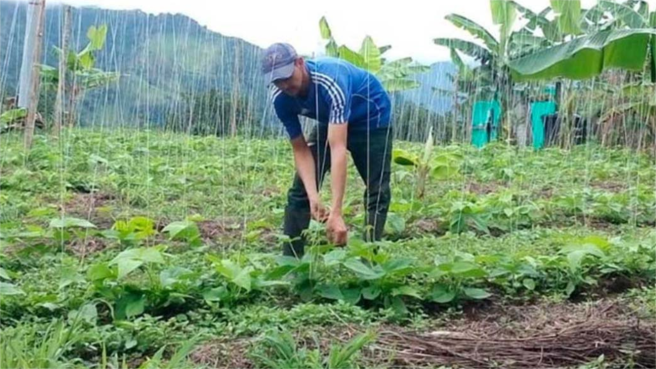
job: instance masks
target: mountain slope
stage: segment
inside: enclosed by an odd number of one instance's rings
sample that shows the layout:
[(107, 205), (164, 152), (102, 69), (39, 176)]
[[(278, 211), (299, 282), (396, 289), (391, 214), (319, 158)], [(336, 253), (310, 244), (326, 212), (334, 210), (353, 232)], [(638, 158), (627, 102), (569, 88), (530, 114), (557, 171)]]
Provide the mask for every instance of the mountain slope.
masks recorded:
[[(105, 47), (98, 55), (96, 67), (108, 71), (119, 71), (122, 75), (118, 83), (89, 92), (83, 101), (80, 117), (83, 124), (92, 125), (133, 124), (149, 122), (160, 126), (168, 121), (188, 117), (188, 100), (210, 90), (216, 90), (228, 96), (238, 96), (256, 116), (265, 116), (264, 123), (276, 123), (272, 114), (263, 114), (267, 104), (267, 92), (258, 67), (262, 48), (237, 38), (223, 36), (202, 26), (189, 17), (178, 14), (151, 15), (137, 10), (110, 10), (93, 7), (72, 9), (71, 47), (79, 51), (87, 44), (86, 32), (90, 26), (104, 24), (109, 27)], [(20, 67), (27, 5), (23, 3), (0, 1), (0, 96), (15, 95)], [(450, 88), (445, 75), (453, 69), (452, 63), (441, 62), (433, 65), (429, 71), (416, 77), (422, 84), (421, 88), (401, 93), (402, 99), (421, 106), (442, 115), (450, 109), (451, 102), (437, 97), (432, 91), (432, 87)], [(62, 12), (61, 5), (47, 6), (44, 42), (43, 63), (56, 67), (58, 62), (53, 50), (53, 46), (59, 46)], [(54, 100), (54, 91), (48, 91), (49, 99)]]
[[(266, 93), (257, 65), (261, 49), (240, 39), (222, 36), (203, 27), (189, 17), (169, 14), (152, 15), (139, 11), (120, 11), (86, 7), (72, 9), (71, 45), (77, 50), (81, 50), (87, 43), (86, 32), (91, 25), (108, 24), (108, 32), (105, 47), (98, 55), (96, 66), (106, 71), (119, 71), (122, 75), (119, 84), (91, 92), (85, 100), (84, 111), (89, 119), (92, 110), (95, 116), (106, 116), (126, 122), (136, 119), (162, 123), (166, 116), (178, 109), (181, 94), (190, 92), (216, 89), (226, 92), (236, 90), (243, 94), (257, 106), (264, 105)], [(6, 95), (15, 93), (20, 67), (25, 26), (26, 3), (0, 2), (0, 59), (3, 75), (0, 81), (0, 91), (5, 91)], [(60, 46), (61, 6), (47, 6), (44, 38), (43, 63), (57, 66), (57, 60), (53, 52), (53, 46)]]

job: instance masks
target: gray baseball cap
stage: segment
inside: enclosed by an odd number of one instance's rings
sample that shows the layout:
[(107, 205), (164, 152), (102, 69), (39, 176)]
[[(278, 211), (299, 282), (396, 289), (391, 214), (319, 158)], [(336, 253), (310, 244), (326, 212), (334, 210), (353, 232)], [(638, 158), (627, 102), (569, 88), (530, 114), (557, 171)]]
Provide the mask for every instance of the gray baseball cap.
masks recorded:
[(294, 48), (290, 45), (286, 43), (275, 43), (267, 48), (264, 52), (261, 68), (266, 84), (269, 84), (279, 79), (284, 79), (288, 78), (293, 74), (294, 68), (294, 63), (298, 56)]

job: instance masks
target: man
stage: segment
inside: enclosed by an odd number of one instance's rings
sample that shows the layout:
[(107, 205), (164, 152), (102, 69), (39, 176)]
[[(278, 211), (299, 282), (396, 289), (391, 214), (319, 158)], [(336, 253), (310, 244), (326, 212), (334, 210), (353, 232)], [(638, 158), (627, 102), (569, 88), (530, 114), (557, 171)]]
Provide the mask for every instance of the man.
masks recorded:
[[(301, 257), (304, 252), (305, 243), (301, 232), (308, 228), (311, 217), (318, 221), (325, 222), (328, 240), (337, 245), (344, 245), (348, 238), (348, 231), (342, 216), (342, 208), (347, 172), (346, 150), (350, 152), (355, 165), (366, 186), (364, 198), (366, 206), (365, 223), (367, 227), (364, 239), (376, 241), (381, 238), (390, 202), (390, 167), (392, 146), (391, 113), (390, 99), (379, 80), (372, 74), (343, 60), (335, 58), (321, 58), (307, 61), (298, 55), (291, 45), (277, 42), (265, 50), (262, 65), (265, 80), (270, 86), (271, 97), (274, 110), (286, 129), (293, 149), (296, 171), (292, 186), (288, 192), (288, 199), (284, 219), (284, 232), (292, 241), (283, 246), (283, 255)], [(327, 170), (331, 171), (332, 205), (328, 211), (321, 202), (318, 192)], [(307, 141), (303, 135), (299, 115), (318, 121)]]

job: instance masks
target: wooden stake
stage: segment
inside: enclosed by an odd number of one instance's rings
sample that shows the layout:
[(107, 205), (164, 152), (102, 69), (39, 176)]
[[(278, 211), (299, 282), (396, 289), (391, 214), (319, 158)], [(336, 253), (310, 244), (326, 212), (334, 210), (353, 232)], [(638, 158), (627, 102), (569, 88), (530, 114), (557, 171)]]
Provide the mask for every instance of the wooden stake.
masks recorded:
[(71, 10), (70, 6), (64, 5), (64, 16), (62, 34), (62, 40), (61, 47), (62, 53), (59, 62), (58, 86), (55, 107), (55, 122), (53, 132), (56, 137), (59, 137), (61, 130), (64, 110), (63, 103), (66, 100), (64, 95), (66, 83), (66, 67), (68, 51), (68, 44)]
[(32, 64), (32, 74), (29, 95), (30, 93), (28, 111), (25, 124), (24, 146), (26, 150), (30, 149), (32, 145), (36, 117), (39, 97), (40, 75), (40, 69), (41, 49), (45, 16), (45, 0), (35, 0), (35, 3), (38, 8), (38, 16), (36, 20), (37, 33), (34, 48)]

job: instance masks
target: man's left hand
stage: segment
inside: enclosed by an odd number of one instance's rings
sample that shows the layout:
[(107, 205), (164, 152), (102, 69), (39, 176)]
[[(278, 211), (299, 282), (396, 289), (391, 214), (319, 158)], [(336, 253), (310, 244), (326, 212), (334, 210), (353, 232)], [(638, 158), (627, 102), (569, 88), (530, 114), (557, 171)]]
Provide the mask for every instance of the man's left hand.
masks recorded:
[(331, 213), (328, 218), (326, 225), (327, 235), (328, 240), (334, 244), (339, 246), (343, 246), (347, 243), (348, 237), (348, 231), (345, 224), (341, 214), (337, 214)]

